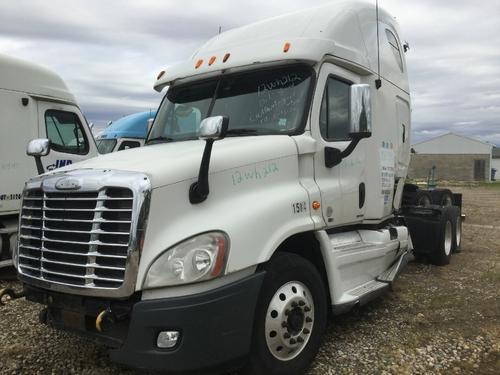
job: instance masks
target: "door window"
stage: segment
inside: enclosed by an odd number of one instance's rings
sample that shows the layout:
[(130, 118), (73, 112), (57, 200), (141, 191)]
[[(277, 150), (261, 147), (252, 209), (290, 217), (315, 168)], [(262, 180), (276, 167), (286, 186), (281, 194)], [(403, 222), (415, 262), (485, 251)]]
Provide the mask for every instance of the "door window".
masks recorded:
[(89, 153), (89, 145), (81, 123), (78, 117), (75, 113), (71, 112), (56, 110), (47, 110), (45, 113), (45, 120), (47, 136), (51, 143), (51, 149), (58, 152), (83, 155)]
[(340, 141), (349, 140), (350, 124), (349, 114), (350, 112), (350, 84), (333, 77), (329, 77), (325, 88), (320, 111), (320, 129), (322, 137), (328, 141)]

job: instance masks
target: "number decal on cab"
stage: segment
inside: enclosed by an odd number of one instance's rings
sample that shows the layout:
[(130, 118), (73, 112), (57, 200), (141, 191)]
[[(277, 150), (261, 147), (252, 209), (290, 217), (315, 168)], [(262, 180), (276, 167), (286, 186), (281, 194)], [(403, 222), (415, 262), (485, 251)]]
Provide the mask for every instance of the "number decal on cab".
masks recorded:
[(306, 202), (294, 202), (296, 203), (292, 203), (292, 210), (294, 214), (299, 214), (305, 212), (307, 212), (307, 207)]

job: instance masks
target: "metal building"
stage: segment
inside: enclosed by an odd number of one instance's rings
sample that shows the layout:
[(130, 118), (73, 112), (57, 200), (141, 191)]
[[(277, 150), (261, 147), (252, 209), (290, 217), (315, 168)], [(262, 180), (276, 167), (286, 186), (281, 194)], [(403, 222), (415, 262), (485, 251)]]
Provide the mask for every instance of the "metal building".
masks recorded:
[(411, 161), (408, 174), (409, 178), (418, 179), (424, 179), (428, 178), (430, 171), (434, 168), (434, 175), (436, 180), (470, 181), (491, 181), (492, 155), (493, 145), (460, 135), (452, 133), (448, 133), (413, 145), (414, 152), (411, 156)]

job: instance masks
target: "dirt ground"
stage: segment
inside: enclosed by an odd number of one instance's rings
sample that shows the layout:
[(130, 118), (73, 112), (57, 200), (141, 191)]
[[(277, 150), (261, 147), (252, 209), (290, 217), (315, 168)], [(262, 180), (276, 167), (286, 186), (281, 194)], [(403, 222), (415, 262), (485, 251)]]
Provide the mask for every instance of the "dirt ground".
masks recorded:
[(323, 346), (309, 374), (455, 374), (500, 374), (500, 184), (486, 188), (452, 187), (452, 191), (463, 194), (463, 205), (466, 218), (463, 228), (462, 253), (452, 255), (450, 266), (441, 267), (415, 262), (409, 264), (394, 286), (394, 291), (358, 310), (339, 317), (330, 323)]
[[(309, 375), (334, 374), (500, 374), (500, 185), (493, 187), (459, 187), (452, 190), (464, 193), (464, 211), (467, 216), (463, 229), (462, 252), (453, 256), (450, 265), (443, 267), (414, 262), (409, 264), (394, 286), (394, 290), (368, 305), (333, 319), (329, 324), (321, 350), (310, 370)], [(135, 374), (135, 371), (124, 369), (109, 363), (105, 348), (73, 335), (52, 330), (37, 323), (40, 306), (17, 299), (0, 309), (0, 374), (69, 374)], [(0, 282), (0, 287), (11, 286), (20, 289), (19, 282)]]

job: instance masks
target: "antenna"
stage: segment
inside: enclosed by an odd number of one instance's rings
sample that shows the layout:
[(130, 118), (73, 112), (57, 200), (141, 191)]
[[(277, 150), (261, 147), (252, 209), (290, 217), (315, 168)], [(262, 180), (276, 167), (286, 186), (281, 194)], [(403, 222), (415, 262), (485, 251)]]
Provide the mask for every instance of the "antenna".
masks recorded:
[(221, 34), (222, 30), (222, 26), (219, 26), (219, 32), (217, 33)]
[(378, 90), (382, 85), (381, 77), (380, 72), (380, 47), (379, 26), (379, 11), (378, 0), (376, 0), (376, 19), (377, 39), (377, 56), (378, 72), (377, 70), (378, 77), (376, 81), (375, 82), (376, 89)]

